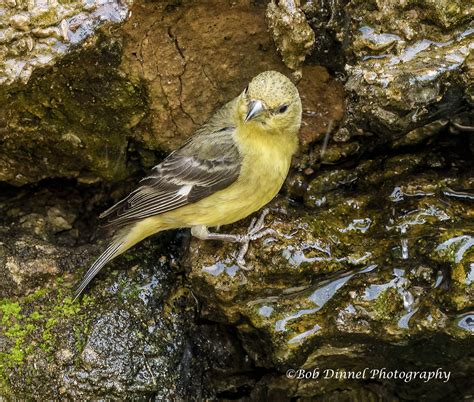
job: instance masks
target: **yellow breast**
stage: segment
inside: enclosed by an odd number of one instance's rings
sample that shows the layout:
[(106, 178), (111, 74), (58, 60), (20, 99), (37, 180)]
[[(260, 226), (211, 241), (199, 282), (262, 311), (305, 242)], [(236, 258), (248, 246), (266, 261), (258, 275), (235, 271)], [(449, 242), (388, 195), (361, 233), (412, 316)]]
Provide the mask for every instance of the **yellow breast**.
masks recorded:
[(195, 203), (155, 216), (143, 220), (135, 224), (129, 235), (129, 244), (127, 248), (148, 236), (159, 231), (164, 230), (202, 225), (212, 227), (230, 224), (245, 218), (260, 209), (275, 197), (283, 184), (288, 172), (293, 154), (296, 150), (298, 141), (296, 136), (281, 135), (277, 137), (270, 138), (257, 132), (250, 133), (242, 132), (243, 136), (238, 141), (241, 153), (243, 157), (241, 171), (238, 179), (228, 187), (213, 194)]
[(160, 220), (168, 223), (168, 228), (185, 227), (190, 227), (198, 225), (217, 226), (229, 224), (242, 219), (257, 211), (273, 199), (280, 189), (287, 175), (290, 165), (292, 156), (297, 148), (297, 136), (280, 135), (276, 138), (269, 138), (267, 133), (260, 133), (255, 131), (249, 132), (242, 130), (237, 130), (238, 142), (241, 154), (243, 157), (241, 170), (238, 180), (228, 187), (213, 194), (208, 197), (197, 202), (159, 216)]

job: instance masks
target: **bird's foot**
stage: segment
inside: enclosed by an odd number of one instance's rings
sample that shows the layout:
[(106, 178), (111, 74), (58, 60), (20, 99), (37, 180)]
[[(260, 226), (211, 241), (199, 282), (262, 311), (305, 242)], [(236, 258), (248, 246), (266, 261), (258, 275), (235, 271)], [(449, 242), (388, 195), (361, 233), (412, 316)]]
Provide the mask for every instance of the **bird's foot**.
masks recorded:
[(269, 212), (269, 209), (265, 208), (258, 219), (253, 218), (250, 224), (246, 235), (240, 236), (239, 241), (241, 245), (239, 252), (238, 252), (236, 261), (239, 267), (244, 270), (250, 270), (251, 268), (247, 267), (245, 261), (245, 256), (248, 250), (250, 242), (258, 239), (269, 234), (276, 234), (275, 230), (270, 228), (264, 229), (265, 225), (264, 221)]
[(219, 233), (212, 233), (208, 231), (207, 227), (201, 225), (192, 227), (191, 232), (192, 235), (202, 240), (218, 240), (238, 243), (242, 244), (236, 258), (237, 265), (244, 270), (249, 270), (245, 263), (245, 256), (248, 250), (250, 242), (258, 239), (269, 234), (279, 234), (274, 230), (269, 228), (265, 229), (264, 219), (269, 214), (269, 209), (264, 209), (258, 219), (253, 218), (246, 234), (244, 235), (239, 235)]

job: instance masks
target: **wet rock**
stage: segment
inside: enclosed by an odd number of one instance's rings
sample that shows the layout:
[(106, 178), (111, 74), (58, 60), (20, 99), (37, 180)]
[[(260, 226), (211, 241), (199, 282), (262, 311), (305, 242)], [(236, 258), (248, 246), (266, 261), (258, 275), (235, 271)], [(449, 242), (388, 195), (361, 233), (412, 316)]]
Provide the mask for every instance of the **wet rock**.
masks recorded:
[(111, 180), (125, 177), (137, 169), (137, 163), (127, 154), (131, 149), (129, 135), (144, 116), (146, 108), (146, 93), (140, 85), (127, 79), (118, 71), (121, 49), (120, 43), (103, 37), (92, 48), (73, 53), (63, 58), (55, 68), (44, 74), (34, 74), (26, 87), (11, 90), (0, 99), (6, 106), (0, 113), (2, 147), (0, 151), (0, 180), (14, 185), (20, 185), (45, 179), (61, 177), (76, 178), (83, 182), (94, 182), (100, 178)]
[[(352, 116), (344, 122), (350, 132), (354, 133), (363, 120), (367, 131), (378, 133), (384, 131), (396, 138), (433, 122), (434, 118), (449, 118), (451, 114), (463, 109), (463, 93), (467, 87), (463, 84), (463, 66), (474, 44), (472, 36), (461, 33), (449, 41), (437, 42), (426, 40), (417, 42), (406, 48), (396, 55), (379, 58), (367, 56), (363, 62), (347, 67), (349, 77), (345, 88), (351, 93), (357, 94), (357, 103), (350, 106), (348, 112)], [(357, 126), (348, 124), (351, 119), (353, 124), (360, 124)]]
[(438, 128), (470, 110), (472, 64), (470, 60), (474, 42), (471, 22), (468, 16), (472, 13), (472, 6), (465, 1), (447, 4), (427, 1), (402, 3), (398, 2), (318, 1), (304, 3), (302, 7), (310, 24), (315, 32), (316, 42), (310, 61), (325, 65), (337, 71), (345, 77), (346, 105), (344, 119), (333, 128), (329, 141), (317, 140), (308, 164), (329, 163), (339, 162), (353, 155), (372, 151), (384, 145), (390, 147), (418, 143), (437, 134)]
[(109, 398), (203, 399), (215, 397), (219, 392), (231, 394), (256, 382), (245, 374), (253, 368), (251, 362), (235, 337), (224, 327), (209, 324), (198, 326), (196, 300), (185, 283), (177, 262), (182, 242), (169, 236), (145, 244), (111, 264), (108, 270), (98, 277), (79, 301), (72, 301), (73, 287), (103, 247), (103, 242), (91, 238), (91, 225), (86, 223), (96, 203), (103, 201), (104, 188), (78, 190), (73, 185), (63, 183), (55, 188), (50, 182), (50, 189), (5, 189), (0, 197), (0, 350), (0, 396), (4, 398), (53, 400), (64, 398), (82, 399)]
[(62, 282), (57, 283), (54, 290), (41, 289), (25, 297), (12, 299), (1, 299), (0, 306), (3, 326), (0, 336), (5, 345), (0, 357), (3, 369), (2, 378), (6, 383), (5, 388), (0, 387), (0, 393), (5, 396), (8, 392), (17, 397), (54, 399), (60, 397), (89, 398), (101, 395), (118, 398), (133, 395), (137, 397), (155, 394), (160, 398), (169, 398), (183, 393), (184, 387), (177, 387), (178, 382), (186, 382), (180, 369), (181, 361), (186, 357), (189, 339), (186, 334), (191, 330), (194, 298), (179, 283), (171, 270), (154, 272), (141, 270), (138, 276), (123, 277), (108, 284), (108, 296), (85, 296), (81, 303), (73, 303), (68, 295), (72, 290)]
[[(453, 143), (444, 142), (442, 147), (430, 147), (417, 153), (364, 161), (357, 166), (317, 173), (306, 189), (305, 203), (313, 210), (304, 210), (282, 198), (274, 204), (268, 221), (277, 233), (252, 243), (247, 259), (248, 272), (240, 269), (235, 262), (236, 245), (211, 244), (193, 240), (188, 260), (190, 280), (195, 291), (206, 307), (203, 311), (206, 318), (236, 325), (246, 350), (258, 366), (281, 369), (282, 376), (273, 376), (270, 385), (260, 382), (255, 389), (286, 389), (287, 398), (329, 394), (342, 385), (340, 380), (293, 382), (282, 378), (285, 371), (291, 368), (343, 368), (347, 370), (385, 367), (414, 369), (413, 360), (422, 341), (425, 353), (416, 359), (420, 366), (433, 370), (440, 366), (452, 372), (455, 379), (448, 384), (441, 381), (428, 384), (396, 382), (396, 386), (409, 394), (418, 386), (417, 395), (438, 395), (455, 391), (456, 385), (464, 382), (470, 369), (462, 351), (472, 335), (472, 314), (466, 312), (473, 308), (472, 265), (472, 202), (446, 194), (446, 188), (463, 189), (472, 187), (472, 155), (458, 151), (464, 142), (462, 138)], [(343, 385), (354, 392), (357, 385), (344, 381)], [(245, 230), (243, 224), (234, 227), (234, 231)], [(395, 383), (381, 380), (389, 389)], [(443, 354), (437, 352), (442, 346)]]
[(315, 40), (315, 35), (308, 23), (305, 15), (300, 7), (299, 1), (291, 0), (285, 0), (283, 1), (271, 1), (267, 7), (266, 16), (269, 28), (272, 33), (273, 38), (286, 66), (293, 70), (296, 77), (301, 78), (301, 67), (307, 55), (311, 53)]

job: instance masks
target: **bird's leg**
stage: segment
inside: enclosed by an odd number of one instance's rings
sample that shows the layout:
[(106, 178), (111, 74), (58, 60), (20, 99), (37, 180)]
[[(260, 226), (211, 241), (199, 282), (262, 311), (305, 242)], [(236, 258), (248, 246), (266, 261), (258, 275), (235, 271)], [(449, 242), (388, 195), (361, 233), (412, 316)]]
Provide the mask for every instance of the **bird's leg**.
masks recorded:
[(241, 243), (241, 247), (237, 256), (237, 263), (239, 267), (245, 270), (249, 270), (245, 264), (245, 256), (248, 250), (249, 245), (250, 241), (256, 240), (268, 234), (273, 234), (276, 232), (270, 228), (262, 230), (264, 227), (264, 221), (269, 212), (269, 209), (265, 208), (258, 219), (253, 218), (250, 224), (246, 235), (242, 236)]
[(195, 237), (201, 240), (218, 240), (232, 242), (236, 242), (240, 243), (243, 236), (239, 235), (230, 234), (216, 233), (209, 232), (206, 226), (202, 225), (197, 226), (193, 226), (191, 229), (191, 234)]
[(249, 270), (245, 265), (245, 260), (244, 258), (248, 250), (250, 241), (258, 239), (268, 234), (273, 234), (276, 232), (272, 229), (266, 229), (262, 230), (264, 227), (264, 220), (269, 211), (268, 209), (264, 209), (262, 213), (258, 219), (253, 218), (245, 235), (240, 235), (217, 233), (212, 233), (203, 225), (191, 227), (191, 233), (192, 235), (202, 240), (217, 240), (241, 243), (241, 247), (237, 256), (237, 263), (239, 267), (245, 270)]

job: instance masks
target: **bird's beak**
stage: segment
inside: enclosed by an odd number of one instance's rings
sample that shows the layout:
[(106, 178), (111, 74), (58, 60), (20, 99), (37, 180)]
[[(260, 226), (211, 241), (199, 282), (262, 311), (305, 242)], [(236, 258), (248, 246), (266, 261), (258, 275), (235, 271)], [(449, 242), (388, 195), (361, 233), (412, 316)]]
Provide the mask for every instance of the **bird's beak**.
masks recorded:
[(248, 112), (246, 116), (245, 121), (246, 122), (258, 116), (263, 113), (266, 109), (263, 103), (259, 100), (253, 100), (249, 103), (249, 107)]

